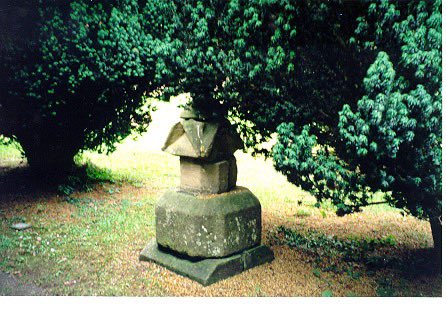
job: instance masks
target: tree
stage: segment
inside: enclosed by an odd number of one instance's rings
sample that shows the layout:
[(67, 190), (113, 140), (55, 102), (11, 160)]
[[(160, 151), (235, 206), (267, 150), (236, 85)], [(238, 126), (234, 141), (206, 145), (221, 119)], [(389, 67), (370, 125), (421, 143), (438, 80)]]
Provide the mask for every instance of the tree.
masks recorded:
[(406, 4), (395, 1), (376, 1), (369, 5), (367, 15), (360, 17), (355, 35), (349, 42), (355, 45), (358, 51), (376, 51), (376, 58), (367, 71), (362, 88), (363, 96), (358, 100), (346, 100), (336, 119), (337, 123), (326, 128), (336, 138), (332, 140), (322, 139), (318, 133), (320, 123), (298, 126), (291, 122), (281, 124), (278, 128), (278, 142), (274, 149), (274, 158), (277, 169), (283, 172), (290, 181), (314, 193), (319, 200), (330, 199), (338, 208), (339, 215), (359, 210), (368, 203), (372, 193), (378, 191), (386, 192), (389, 203), (416, 216), (430, 219), (435, 248), (441, 251), (441, 91), (441, 1), (412, 1)]
[(227, 1), (176, 1), (176, 8), (179, 31), (174, 34), (178, 39), (181, 58), (177, 59), (175, 70), (180, 77), (179, 83), (169, 85), (174, 91), (191, 93), (193, 106), (205, 113), (229, 117), (236, 122), (247, 146), (256, 146), (259, 152), (269, 153), (258, 145), (273, 133), (278, 132), (277, 143), (272, 153), (276, 168), (287, 176), (289, 181), (313, 193), (319, 201), (330, 199), (337, 208), (340, 215), (357, 211), (369, 204), (371, 195), (379, 190), (387, 193), (387, 202), (422, 218), (430, 218), (436, 247), (440, 245), (438, 224), (441, 213), (441, 76), (441, 26), (440, 1), (291, 1), (281, 0), (251, 1), (231, 0)]
[(45, 173), (66, 171), (72, 164), (74, 155), (80, 150), (91, 149), (110, 151), (114, 149), (114, 145), (133, 131), (143, 132), (150, 122), (150, 106), (146, 106), (146, 97), (161, 87), (169, 76), (164, 62), (169, 57), (157, 57), (173, 44), (168, 38), (173, 29), (160, 18), (169, 16), (171, 6), (168, 1), (144, 2), (133, 0), (99, 1), (30, 1), (9, 1), (0, 12), (9, 16), (19, 12), (15, 20), (6, 19), (2, 34), (5, 43), (0, 52), (3, 67), (1, 77), (0, 134), (19, 141), (31, 167)]
[(360, 53), (353, 47), (348, 45), (349, 38), (354, 34), (356, 18), (366, 11), (367, 6), (359, 2), (329, 1), (293, 1), (283, 0), (249, 1), (234, 0), (228, 1), (176, 1), (178, 29), (174, 36), (178, 38), (181, 57), (177, 59), (174, 70), (179, 77), (180, 84), (169, 84), (177, 92), (189, 92), (193, 99), (191, 103), (204, 112), (225, 115), (230, 114), (235, 119), (244, 119), (237, 123), (247, 146), (256, 147), (258, 152), (265, 152), (258, 145), (269, 138), (281, 122), (308, 123), (314, 121), (328, 125), (336, 124), (334, 116), (342, 106), (343, 98), (360, 98), (361, 73), (367, 72), (363, 64), (371, 56), (366, 52)]

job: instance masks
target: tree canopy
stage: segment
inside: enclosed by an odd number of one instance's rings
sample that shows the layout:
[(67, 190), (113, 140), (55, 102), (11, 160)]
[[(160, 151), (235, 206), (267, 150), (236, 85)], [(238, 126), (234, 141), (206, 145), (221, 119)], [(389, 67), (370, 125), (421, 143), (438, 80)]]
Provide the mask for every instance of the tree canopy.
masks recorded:
[(257, 146), (274, 132), (279, 124), (287, 120), (300, 124), (315, 121), (325, 124), (335, 124), (333, 115), (341, 108), (344, 98), (360, 99), (361, 72), (366, 73), (364, 63), (371, 62), (369, 53), (358, 53), (354, 46), (347, 44), (356, 27), (356, 18), (366, 11), (366, 5), (360, 2), (330, 1), (288, 1), (284, 0), (250, 1), (231, 0), (227, 1), (176, 1), (177, 27), (174, 35), (179, 41), (179, 51), (173, 70), (179, 78), (172, 86), (175, 92), (191, 92), (192, 103), (202, 110), (225, 115), (229, 112), (234, 118), (243, 119), (237, 123), (247, 146), (263, 150)]
[(143, 5), (135, 0), (97, 1), (76, 0), (69, 3), (60, 1), (27, 1), (5, 5), (5, 12), (22, 12), (22, 18), (9, 23), (4, 33), (8, 48), (2, 50), (1, 100), (0, 111), (2, 121), (0, 132), (4, 136), (17, 139), (21, 144), (30, 165), (46, 171), (64, 169), (71, 164), (75, 154), (81, 149), (114, 150), (114, 144), (134, 131), (143, 132), (150, 122), (150, 109), (145, 98), (162, 86), (166, 77), (164, 58), (156, 56), (162, 53), (161, 47), (166, 45), (164, 38), (169, 36), (171, 29), (157, 16), (168, 16), (171, 9), (167, 1), (148, 1)]
[(441, 98), (441, 1), (413, 1), (409, 2), (387, 1), (370, 2), (366, 15), (359, 16), (355, 35), (348, 41), (360, 52), (368, 50), (376, 54), (365, 75), (361, 86), (362, 97), (358, 100), (343, 100), (342, 108), (336, 110), (339, 114), (334, 125), (324, 127), (336, 138), (330, 139), (320, 138), (320, 122), (310, 123), (303, 126), (288, 121), (278, 126), (279, 137), (273, 153), (277, 169), (285, 173), (290, 181), (311, 191), (319, 200), (330, 199), (338, 208), (338, 213), (343, 214), (358, 210), (369, 203), (371, 194), (378, 191), (385, 192), (388, 202), (392, 205), (405, 210), (416, 216), (430, 219), (436, 246), (441, 244)]
[[(237, 123), (247, 146), (257, 147), (258, 151), (273, 156), (276, 168), (287, 176), (289, 181), (313, 193), (319, 201), (330, 200), (337, 208), (340, 215), (357, 211), (369, 204), (373, 193), (380, 191), (386, 193), (386, 201), (415, 215), (438, 223), (441, 209), (441, 1), (288, 1), (284, 0), (248, 1), (176, 1), (177, 29), (174, 35), (178, 42), (178, 54), (173, 71), (180, 77), (169, 84), (174, 91), (191, 93), (193, 105), (204, 112), (232, 117)], [(260, 143), (270, 137), (273, 132), (278, 132), (277, 143), (271, 154), (260, 147)]]

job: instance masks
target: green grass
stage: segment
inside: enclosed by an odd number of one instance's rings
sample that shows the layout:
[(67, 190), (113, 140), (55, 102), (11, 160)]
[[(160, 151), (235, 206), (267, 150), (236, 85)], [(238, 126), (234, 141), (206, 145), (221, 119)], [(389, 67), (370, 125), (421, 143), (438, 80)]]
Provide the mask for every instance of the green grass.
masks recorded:
[(92, 152), (85, 152), (81, 157), (77, 159), (79, 165), (87, 165), (87, 172), (90, 177), (97, 180), (113, 182), (127, 182), (137, 186), (143, 186), (149, 184), (155, 189), (164, 189), (174, 185), (172, 178), (179, 177), (179, 159), (175, 157), (151, 151), (130, 152), (126, 148), (126, 146), (135, 142), (132, 140), (128, 140), (113, 153), (106, 157), (100, 154)]
[(21, 152), (21, 148), (19, 144), (15, 143), (11, 143), (6, 145), (0, 144), (0, 167), (11, 167), (15, 166), (20, 163), (23, 159)]
[[(0, 267), (7, 271), (19, 271), (24, 274), (28, 273), (39, 278), (37, 282), (46, 286), (51, 282), (52, 294), (57, 295), (123, 295), (130, 293), (126, 288), (118, 283), (110, 284), (116, 274), (113, 265), (122, 254), (123, 250), (135, 245), (135, 239), (139, 245), (154, 236), (154, 211), (155, 199), (149, 198), (135, 202), (128, 199), (116, 200), (107, 200), (88, 198), (73, 198), (66, 201), (73, 209), (70, 215), (70, 223), (66, 224), (54, 218), (42, 218), (40, 214), (27, 216), (26, 221), (33, 223), (33, 229), (24, 231), (15, 231), (7, 227), (17, 219), (2, 219), (1, 227), (4, 232), (0, 238)], [(77, 290), (74, 292), (69, 282), (77, 279)], [(43, 205), (42, 212), (49, 211), (48, 207), (58, 207), (58, 205)], [(82, 281), (88, 279), (86, 283)]]

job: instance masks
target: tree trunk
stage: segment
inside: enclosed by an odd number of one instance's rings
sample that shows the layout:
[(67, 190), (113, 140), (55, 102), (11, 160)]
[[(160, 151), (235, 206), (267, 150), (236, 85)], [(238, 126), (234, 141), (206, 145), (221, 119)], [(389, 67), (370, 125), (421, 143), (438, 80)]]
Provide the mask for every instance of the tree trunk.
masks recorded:
[(70, 141), (64, 142), (58, 142), (48, 138), (39, 135), (26, 138), (21, 144), (23, 148), (30, 168), (37, 175), (46, 176), (50, 176), (50, 178), (57, 178), (65, 176), (70, 173), (74, 164), (73, 159), (77, 151)]
[(46, 175), (54, 177), (67, 175), (71, 171), (74, 164), (73, 159), (74, 155), (66, 153), (60, 153), (56, 155), (48, 153), (35, 153), (29, 154), (29, 152), (26, 156), (28, 160), (28, 163), (32, 171), (40, 175)]
[(441, 216), (432, 216), (429, 218), (434, 244), (434, 250), (437, 256), (440, 260), (441, 262), (442, 244), (442, 227)]

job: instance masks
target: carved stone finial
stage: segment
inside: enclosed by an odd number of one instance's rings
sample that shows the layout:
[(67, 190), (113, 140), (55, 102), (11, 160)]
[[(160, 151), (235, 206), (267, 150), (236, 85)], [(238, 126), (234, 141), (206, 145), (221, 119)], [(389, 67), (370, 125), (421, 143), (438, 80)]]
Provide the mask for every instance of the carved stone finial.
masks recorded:
[(193, 108), (183, 111), (182, 120), (174, 125), (170, 132), (162, 150), (169, 153), (180, 157), (181, 177), (181, 182), (180, 189), (189, 192), (201, 194), (216, 194), (229, 191), (235, 188), (237, 176), (237, 170), (234, 152), (243, 147), (243, 142), (226, 119), (209, 118), (205, 121)]
[(172, 128), (162, 149), (168, 153), (182, 157), (196, 158), (200, 158), (207, 161), (214, 161), (231, 157), (237, 149), (243, 149), (243, 143), (238, 135), (236, 134), (227, 120), (217, 122), (212, 120), (206, 121), (193, 110), (188, 110), (183, 112), (181, 121), (175, 124)]

